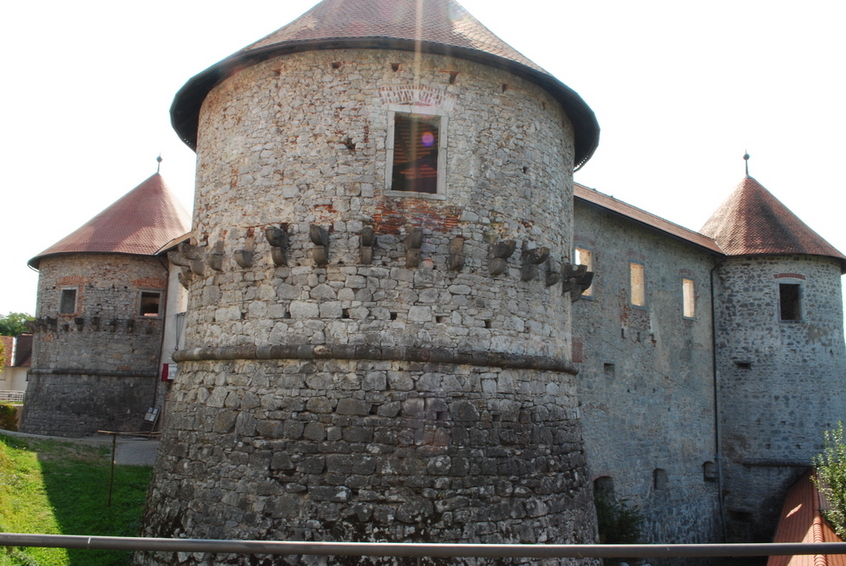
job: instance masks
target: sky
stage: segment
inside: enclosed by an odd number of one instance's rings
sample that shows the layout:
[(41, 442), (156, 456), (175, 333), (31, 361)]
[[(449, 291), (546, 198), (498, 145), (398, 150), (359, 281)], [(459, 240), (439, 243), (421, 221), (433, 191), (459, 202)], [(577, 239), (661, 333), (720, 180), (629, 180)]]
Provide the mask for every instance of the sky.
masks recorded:
[[(580, 94), (596, 113), (601, 129), (599, 149), (576, 175), (576, 181), (691, 229), (697, 230), (744, 177), (743, 153), (750, 153), (750, 174), (836, 248), (846, 253), (844, 157), (846, 153), (846, 33), (846, 1), (810, 0), (802, 4), (776, 0), (684, 1), (463, 0), (460, 4), (497, 35)], [(13, 312), (35, 313), (37, 275), (25, 262), (82, 225), (156, 171), (156, 156), (163, 155), (162, 176), (188, 210), (192, 208), (195, 154), (179, 141), (169, 123), (169, 107), (176, 92), (192, 76), (303, 14), (316, 0), (148, 0), (144, 2), (9, 0), (0, 6), (0, 49), (4, 56), (0, 95), (3, 110), (0, 146), (5, 171), (0, 196), (0, 239), (4, 260), (0, 269), (0, 316)]]

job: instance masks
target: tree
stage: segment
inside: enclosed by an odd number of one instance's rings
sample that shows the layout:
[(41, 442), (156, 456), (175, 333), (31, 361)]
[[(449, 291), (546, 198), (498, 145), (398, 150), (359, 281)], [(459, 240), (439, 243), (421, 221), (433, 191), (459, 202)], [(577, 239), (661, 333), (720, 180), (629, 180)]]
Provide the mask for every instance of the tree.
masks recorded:
[(846, 539), (846, 443), (844, 437), (844, 426), (842, 420), (835, 429), (825, 432), (824, 452), (814, 459), (816, 474), (815, 482), (819, 490), (825, 495), (829, 502), (831, 508), (823, 513), (840, 538)]
[(0, 335), (5, 336), (17, 336), (27, 331), (26, 322), (34, 320), (34, 317), (25, 313), (10, 313), (4, 317), (0, 317)]
[(6, 360), (5, 344), (1, 339), (0, 341), (0, 371), (5, 366)]

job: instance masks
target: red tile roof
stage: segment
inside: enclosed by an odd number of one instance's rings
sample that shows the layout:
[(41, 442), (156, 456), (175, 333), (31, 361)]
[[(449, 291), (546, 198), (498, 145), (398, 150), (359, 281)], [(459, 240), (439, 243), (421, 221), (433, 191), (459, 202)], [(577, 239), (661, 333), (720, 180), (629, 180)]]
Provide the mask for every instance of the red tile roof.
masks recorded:
[(31, 259), (29, 265), (37, 269), (40, 260), (45, 256), (67, 253), (115, 253), (145, 255), (153, 255), (164, 244), (173, 238), (183, 235), (190, 230), (190, 216), (168, 188), (160, 174), (156, 173), (68, 236)]
[(575, 198), (595, 205), (627, 218), (663, 232), (669, 235), (704, 248), (710, 251), (723, 255), (723, 251), (712, 239), (699, 233), (685, 228), (595, 190), (576, 183), (574, 187), (574, 194)]
[(31, 362), (33, 338), (32, 334), (21, 334), (15, 338), (15, 347), (14, 366), (19, 367), (31, 367)]
[[(799, 479), (788, 491), (774, 539), (776, 543), (806, 542), (812, 543), (843, 542), (820, 513), (820, 495), (811, 478), (813, 472), (808, 472)], [(797, 555), (793, 556), (773, 556), (768, 559), (767, 566), (846, 566), (846, 555)]]
[(4, 347), (4, 352), (5, 360), (3, 364), (4, 367), (9, 367), (13, 366), (14, 360), (13, 361), (14, 343), (14, 337), (10, 336), (0, 336), (0, 340)]
[(759, 183), (754, 178), (746, 177), (699, 231), (715, 239), (728, 256), (799, 254), (826, 256), (840, 260), (842, 272), (846, 273), (846, 257), (804, 223)]
[(172, 122), (177, 132), (190, 147), (196, 148), (197, 123), (200, 106), (208, 93), (214, 86), (239, 69), (279, 55), (308, 50), (349, 48), (415, 50), (464, 58), (507, 70), (545, 88), (559, 100), (574, 126), (576, 138), (576, 165), (586, 163), (598, 145), (599, 127), (593, 112), (575, 92), (501, 40), (453, 0), (324, 0), (296, 20), (193, 77), (177, 94), (171, 109)]

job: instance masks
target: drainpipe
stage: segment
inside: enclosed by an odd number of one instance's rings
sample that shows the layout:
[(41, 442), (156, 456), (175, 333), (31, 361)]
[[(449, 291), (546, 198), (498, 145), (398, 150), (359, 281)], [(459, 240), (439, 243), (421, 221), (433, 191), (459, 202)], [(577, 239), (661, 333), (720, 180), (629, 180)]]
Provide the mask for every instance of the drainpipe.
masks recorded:
[(715, 456), (715, 461), (717, 473), (718, 495), (718, 502), (723, 538), (724, 543), (727, 539), (727, 530), (723, 483), (723, 471), (721, 449), (720, 409), (719, 400), (719, 380), (717, 366), (716, 325), (716, 311), (714, 278), (715, 272), (720, 265), (719, 261), (710, 271), (711, 318), (712, 348), (712, 364), (714, 395), (713, 399), (714, 405)]

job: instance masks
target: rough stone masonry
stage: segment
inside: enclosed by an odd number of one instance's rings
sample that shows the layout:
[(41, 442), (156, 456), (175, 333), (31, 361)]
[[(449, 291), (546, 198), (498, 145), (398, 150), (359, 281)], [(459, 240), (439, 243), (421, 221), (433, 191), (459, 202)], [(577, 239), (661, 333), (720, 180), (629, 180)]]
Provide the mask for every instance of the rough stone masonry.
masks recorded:
[[(596, 523), (585, 464), (570, 348), (570, 297), (559, 282), (572, 245), (573, 127), (556, 99), (543, 89), (506, 72), (462, 59), (398, 51), (335, 50), (297, 53), (271, 59), (238, 71), (213, 89), (202, 104), (199, 129), (197, 198), (192, 242), (180, 250), (189, 299), (185, 349), (173, 357), (180, 363), (144, 522), (144, 536), (163, 537), (432, 542), (585, 543), (595, 541)], [(440, 136), (447, 136), (443, 193), (398, 195), (386, 187), (390, 116), (403, 111), (440, 116)], [(247, 564), (248, 558), (233, 556), (138, 554), (136, 564)], [(287, 564), (307, 558), (277, 557), (272, 564)]]

